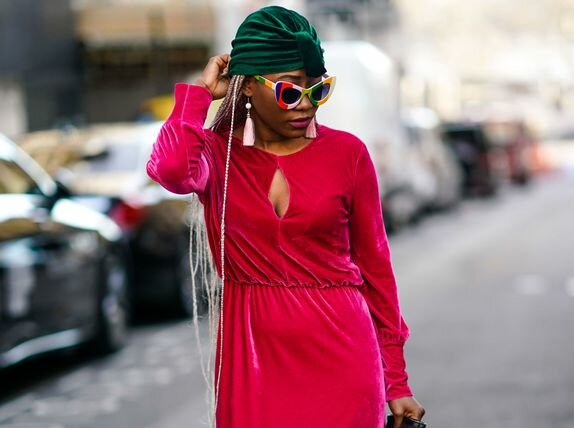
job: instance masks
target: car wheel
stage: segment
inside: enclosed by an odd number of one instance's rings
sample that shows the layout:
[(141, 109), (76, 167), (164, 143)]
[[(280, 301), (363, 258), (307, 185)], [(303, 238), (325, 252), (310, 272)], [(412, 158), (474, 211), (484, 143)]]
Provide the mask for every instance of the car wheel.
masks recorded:
[(97, 333), (93, 343), (94, 351), (105, 354), (114, 352), (120, 349), (126, 344), (128, 337), (128, 329), (130, 317), (130, 310), (128, 284), (128, 274), (127, 269), (122, 257), (114, 252), (110, 252), (103, 260), (101, 268), (101, 289), (98, 301), (98, 322)]
[(528, 172), (524, 171), (522, 171), (512, 178), (512, 180), (513, 184), (521, 186), (526, 186), (529, 182), (531, 177), (530, 176)]
[(381, 201), (382, 206), (383, 204), (382, 213), (384, 226), (386, 234), (391, 235), (395, 233), (396, 232), (395, 227), (395, 222), (393, 218), (392, 217), (392, 212), (386, 209), (386, 208), (383, 203), (383, 201)]

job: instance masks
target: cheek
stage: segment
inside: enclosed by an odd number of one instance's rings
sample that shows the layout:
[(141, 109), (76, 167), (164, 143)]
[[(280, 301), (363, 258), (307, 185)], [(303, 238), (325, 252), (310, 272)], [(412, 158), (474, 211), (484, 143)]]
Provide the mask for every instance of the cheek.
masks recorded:
[(258, 87), (258, 90), (255, 90), (253, 94), (253, 102), (256, 107), (258, 112), (262, 115), (265, 113), (272, 111), (280, 110), (280, 109), (276, 102), (274, 94), (272, 90), (266, 87)]
[(257, 111), (262, 120), (268, 124), (271, 125), (285, 120), (287, 114), (287, 110), (281, 109), (277, 104), (274, 97), (266, 97), (259, 100)]

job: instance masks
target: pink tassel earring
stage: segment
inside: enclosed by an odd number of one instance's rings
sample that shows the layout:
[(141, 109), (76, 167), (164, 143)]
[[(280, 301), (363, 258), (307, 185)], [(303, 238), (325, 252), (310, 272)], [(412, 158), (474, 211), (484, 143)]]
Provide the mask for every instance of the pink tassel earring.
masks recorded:
[(243, 141), (243, 146), (254, 146), (255, 138), (254, 128), (253, 121), (250, 115), (250, 110), (252, 106), (249, 97), (245, 106), (247, 110), (247, 118), (244, 126)]
[(314, 138), (317, 136), (317, 132), (315, 118), (314, 116), (311, 120), (311, 121), (306, 129), (305, 137), (308, 138)]

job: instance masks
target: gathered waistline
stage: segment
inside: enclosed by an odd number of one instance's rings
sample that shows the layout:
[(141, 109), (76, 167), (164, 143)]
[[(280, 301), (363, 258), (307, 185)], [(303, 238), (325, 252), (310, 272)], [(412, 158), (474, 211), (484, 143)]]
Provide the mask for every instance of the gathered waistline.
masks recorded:
[(363, 286), (364, 282), (359, 284), (355, 284), (348, 281), (343, 281), (339, 283), (332, 283), (328, 282), (320, 283), (312, 282), (314, 283), (302, 282), (292, 282), (272, 281), (266, 282), (260, 281), (238, 280), (227, 278), (225, 282), (233, 282), (231, 283), (247, 286), (268, 286), (272, 287), (295, 288), (323, 288), (352, 287), (359, 288)]

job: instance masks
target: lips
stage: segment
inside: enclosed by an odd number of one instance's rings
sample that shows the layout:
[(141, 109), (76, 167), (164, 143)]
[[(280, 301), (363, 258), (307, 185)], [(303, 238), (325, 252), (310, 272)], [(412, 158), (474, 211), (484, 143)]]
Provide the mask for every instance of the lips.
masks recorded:
[(290, 125), (296, 128), (303, 128), (307, 127), (312, 119), (311, 117), (304, 117), (302, 118), (294, 119), (288, 122)]

